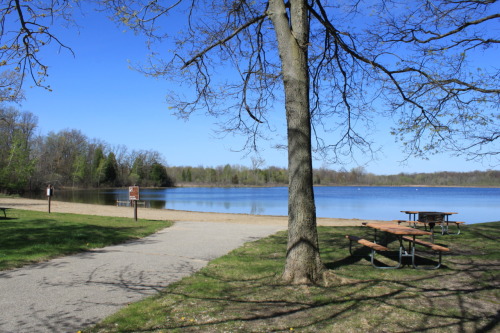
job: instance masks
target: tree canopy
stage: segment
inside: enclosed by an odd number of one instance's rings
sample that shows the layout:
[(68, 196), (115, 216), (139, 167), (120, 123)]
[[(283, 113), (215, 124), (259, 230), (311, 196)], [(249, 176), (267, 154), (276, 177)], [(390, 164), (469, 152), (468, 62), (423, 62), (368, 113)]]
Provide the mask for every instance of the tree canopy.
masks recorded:
[[(406, 154), (423, 156), (433, 153), (447, 151), (477, 159), (498, 154), (499, 89), (497, 84), (499, 72), (495, 57), (500, 39), (496, 30), (500, 17), (498, 1), (414, 1), (410, 4), (390, 0), (370, 1), (305, 1), (307, 19), (310, 25), (307, 47), (310, 78), (311, 115), (315, 133), (336, 132), (337, 141), (324, 142), (319, 134), (315, 141), (315, 150), (329, 154), (333, 160), (338, 161), (351, 154), (354, 148), (370, 153), (371, 141), (366, 129), (377, 115), (384, 115), (395, 120), (393, 134), (404, 143)], [(168, 38), (175, 39), (177, 48), (168, 53), (155, 49), (150, 64), (140, 67), (144, 72), (156, 77), (161, 76), (195, 88), (195, 92), (181, 96), (179, 91), (171, 92), (171, 105), (182, 118), (197, 110), (218, 116), (226, 116), (224, 125), (227, 130), (238, 130), (251, 135), (248, 144), (253, 147), (255, 136), (262, 135), (273, 125), (267, 122), (270, 113), (275, 112), (272, 103), (283, 99), (282, 70), (275, 30), (271, 18), (276, 9), (269, 9), (273, 1), (230, 1), (209, 0), (193, 2), (170, 2), (163, 6), (155, 1), (107, 1), (116, 18), (136, 31), (145, 33), (153, 41)], [(293, 2), (283, 2), (289, 22), (295, 20), (290, 11)], [(185, 28), (180, 34), (168, 25), (171, 19)], [(222, 68), (231, 75), (222, 75)], [(172, 16), (180, 13), (182, 19)]]
[[(330, 131), (338, 133), (336, 141), (324, 142), (319, 135), (314, 142), (317, 152), (329, 151), (333, 160), (341, 159), (357, 147), (368, 153), (371, 141), (365, 130), (376, 114), (384, 113), (395, 120), (393, 134), (405, 144), (407, 154), (424, 156), (433, 152), (449, 151), (475, 158), (498, 155), (499, 90), (497, 84), (499, 73), (494, 54), (498, 51), (498, 37), (499, 6), (496, 0), (437, 1), (419, 0), (408, 4), (390, 0), (366, 1), (316, 1), (306, 2), (307, 14), (311, 25), (308, 46), (311, 81), (311, 112), (315, 133)], [(236, 129), (251, 135), (247, 145), (253, 147), (256, 137), (263, 136), (274, 126), (266, 122), (273, 109), (273, 102), (282, 100), (281, 66), (268, 1), (232, 1), (210, 0), (191, 2), (180, 1), (106, 0), (97, 2), (100, 8), (112, 9), (112, 18), (150, 37), (152, 42), (166, 39), (175, 40), (177, 47), (169, 52), (152, 44), (151, 63), (140, 68), (146, 73), (171, 79), (195, 87), (197, 93), (179, 97), (179, 90), (172, 94), (171, 106), (183, 117), (198, 109), (219, 116), (223, 113), (225, 129)], [(71, 47), (53, 33), (54, 25), (76, 27), (71, 15), (83, 3), (76, 1), (7, 1), (0, 9), (0, 97), (5, 101), (22, 98), (21, 85), (29, 80), (50, 90), (45, 80), (49, 72), (40, 51), (50, 46), (71, 52)], [(222, 73), (221, 68), (232, 73), (221, 78), (213, 75)], [(283, 2), (288, 11), (291, 3)]]

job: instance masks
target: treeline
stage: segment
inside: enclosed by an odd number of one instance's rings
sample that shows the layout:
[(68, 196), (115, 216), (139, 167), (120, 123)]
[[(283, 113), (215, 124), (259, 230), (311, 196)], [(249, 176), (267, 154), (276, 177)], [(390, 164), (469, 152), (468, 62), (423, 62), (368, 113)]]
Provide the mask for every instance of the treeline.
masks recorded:
[[(500, 171), (448, 172), (426, 173), (401, 173), (397, 175), (377, 175), (366, 172), (364, 168), (358, 167), (349, 171), (345, 170), (337, 171), (323, 168), (314, 170), (314, 176), (313, 180), (315, 185), (347, 186), (351, 185), (378, 186), (410, 186), (414, 185), (435, 186), (500, 186)], [(241, 166), (224, 165), (215, 168), (209, 167), (167, 167), (167, 171), (177, 184), (188, 185), (213, 186), (264, 186), (279, 185), (286, 186), (288, 182), (288, 169), (273, 167), (262, 169), (253, 169)]]
[(315, 170), (314, 182), (318, 185), (354, 185), (377, 186), (414, 186), (418, 185), (427, 186), (500, 186), (500, 171), (494, 170), (466, 172), (446, 172), (424, 173), (402, 173), (395, 175), (377, 175), (366, 172), (364, 168), (358, 167), (349, 171), (335, 171), (324, 169)]
[(108, 143), (88, 138), (78, 130), (64, 130), (57, 133), (51, 132), (47, 136), (37, 135), (36, 131), (38, 118), (29, 112), (21, 112), (13, 108), (0, 108), (0, 180), (0, 192), (15, 193), (43, 189), (49, 184), (59, 187), (63, 186), (84, 187), (116, 187), (136, 184), (142, 186), (173, 186), (173, 181), (168, 175), (160, 154), (154, 151), (130, 151), (124, 146), (111, 147)]
[[(124, 146), (113, 146), (101, 141), (88, 138), (78, 130), (63, 130), (57, 133), (51, 132), (45, 136), (36, 134), (38, 118), (29, 112), (21, 112), (13, 108), (0, 108), (0, 185), (0, 192), (16, 193), (43, 189), (49, 184), (59, 187), (76, 187), (83, 188), (116, 187), (135, 185), (146, 187), (166, 187), (178, 185), (221, 186), (286, 186), (288, 182), (288, 170), (279, 167), (251, 168), (235, 165), (228, 165), (216, 167), (166, 167), (161, 154), (155, 151), (130, 151)], [(349, 185), (394, 186), (422, 185), (435, 186), (500, 186), (500, 171), (478, 171), (462, 173), (454, 172), (423, 173), (382, 176), (366, 172), (364, 168), (358, 167), (349, 171), (345, 170), (336, 171), (325, 168), (314, 170), (314, 185)]]
[(254, 169), (237, 165), (232, 166), (228, 164), (224, 166), (212, 167), (167, 167), (167, 172), (174, 180), (178, 184), (205, 185), (232, 186), (241, 185), (248, 186), (283, 185), (288, 184), (288, 173), (286, 169), (275, 167), (271, 167), (263, 169)]

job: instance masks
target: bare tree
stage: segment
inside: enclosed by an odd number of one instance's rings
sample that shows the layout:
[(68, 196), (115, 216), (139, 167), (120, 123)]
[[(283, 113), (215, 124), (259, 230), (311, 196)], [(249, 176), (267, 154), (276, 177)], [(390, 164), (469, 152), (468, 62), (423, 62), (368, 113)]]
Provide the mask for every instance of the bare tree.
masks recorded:
[[(289, 160), (289, 235), (286, 266), (283, 277), (288, 283), (304, 283), (320, 281), (324, 271), (318, 248), (311, 164), (313, 151), (329, 155), (333, 161), (341, 161), (356, 149), (369, 154), (374, 149), (366, 128), (374, 123), (374, 115), (384, 114), (397, 121), (393, 132), (404, 144), (409, 155), (424, 156), (431, 153), (447, 151), (473, 158), (489, 157), (496, 164), (498, 154), (500, 90), (498, 86), (499, 70), (491, 54), (498, 50), (499, 5), (496, 0), (415, 0), (410, 3), (390, 0), (369, 1), (285, 0), (252, 1), (240, 0), (212, 0), (159, 2), (155, 0), (105, 0), (101, 3), (113, 11), (113, 17), (129, 27), (150, 37), (152, 52), (151, 63), (140, 68), (144, 73), (194, 87), (194, 92), (182, 95), (180, 90), (169, 94), (172, 108), (182, 117), (188, 117), (192, 112), (201, 111), (224, 119), (224, 130), (240, 132), (248, 136), (247, 147), (255, 148), (259, 138), (266, 138), (266, 131), (274, 129), (268, 120), (270, 112), (280, 112), (273, 106), (284, 100), (287, 127)], [(19, 40), (33, 42), (33, 31), (22, 20)], [(324, 141), (319, 134), (327, 131), (337, 135), (333, 141)], [(24, 59), (30, 60), (35, 52), (24, 52)], [(16, 0), (14, 9), (26, 9)], [(42, 75), (47, 68), (40, 67)]]
[(0, 68), (2, 72), (0, 76), (0, 101), (22, 99), (22, 86), (27, 77), (38, 86), (50, 89), (50, 86), (44, 84), (48, 68), (40, 55), (41, 50), (51, 45), (73, 52), (50, 31), (55, 22), (66, 24), (71, 24), (71, 17), (74, 7), (78, 6), (78, 1), (62, 0), (36, 0), (32, 1), (14, 0), (6, 0), (0, 6)]
[[(284, 280), (291, 283), (315, 282), (321, 279), (324, 269), (319, 256), (312, 177), (312, 151), (323, 153), (338, 162), (358, 149), (368, 154), (373, 151), (369, 135), (363, 131), (372, 123), (374, 114), (385, 114), (398, 120), (393, 132), (405, 145), (407, 154), (420, 156), (443, 151), (465, 154), (472, 158), (493, 157), (498, 154), (499, 110), (498, 68), (492, 63), (474, 63), (475, 57), (488, 55), (497, 50), (499, 41), (498, 31), (490, 28), (498, 24), (500, 16), (497, 1), (413, 1), (411, 6), (395, 1), (374, 1), (276, 0), (247, 2), (243, 0), (175, 2), (162, 6), (155, 1), (117, 1), (107, 1), (117, 16), (132, 29), (143, 32), (154, 40), (175, 39), (176, 47), (170, 59), (162, 52), (141, 70), (146, 74), (186, 83), (195, 89), (191, 99), (176, 92), (170, 94), (172, 106), (180, 117), (188, 117), (192, 112), (201, 111), (217, 116), (225, 115), (225, 129), (249, 135), (248, 146), (254, 148), (262, 130), (273, 129), (267, 120), (275, 101), (281, 100), (283, 90), (287, 124), (289, 161), (289, 236)], [(186, 28), (180, 36), (171, 29), (160, 29), (170, 13), (184, 13)], [(337, 140), (325, 143), (317, 134), (326, 131), (337, 133)], [(479, 71), (473, 66), (486, 65)], [(226, 75), (219, 74), (222, 67)]]

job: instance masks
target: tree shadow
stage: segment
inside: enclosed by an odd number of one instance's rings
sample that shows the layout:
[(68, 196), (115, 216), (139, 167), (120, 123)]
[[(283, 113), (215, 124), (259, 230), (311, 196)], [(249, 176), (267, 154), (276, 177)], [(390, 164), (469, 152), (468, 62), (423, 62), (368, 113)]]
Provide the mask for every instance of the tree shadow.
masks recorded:
[(0, 216), (0, 221), (9, 221), (18, 220), (18, 218), (14, 217), (10, 217)]
[(19, 222), (15, 219), (1, 220), (0, 247), (0, 269), (6, 267), (20, 267), (24, 265), (65, 255), (73, 254), (105, 246), (120, 244), (124, 244), (135, 241), (130, 232), (135, 227), (119, 226), (108, 226), (79, 223), (66, 223), (50, 218)]
[[(374, 269), (367, 258), (368, 251), (356, 249), (355, 256), (349, 255), (348, 245), (343, 238), (346, 231), (339, 231), (322, 240), (320, 245), (326, 266), (337, 279), (324, 286), (290, 286), (280, 284), (277, 271), (261, 275), (241, 273), (236, 278), (226, 274), (224, 263), (211, 264), (196, 275), (196, 285), (181, 283), (162, 292), (156, 304), (150, 305), (149, 311), (162, 311), (169, 319), (154, 327), (158, 330), (180, 330), (188, 332), (216, 332), (225, 330), (239, 332), (281, 332), (293, 329), (307, 332), (320, 331), (389, 331), (408, 332), (431, 331), (492, 332), (499, 327), (499, 312), (496, 304), (499, 287), (499, 261), (493, 262), (474, 257), (454, 256), (445, 256), (443, 260), (444, 266), (437, 270), (416, 270), (412, 268), (389, 270)], [(263, 255), (257, 258), (250, 252), (238, 253), (239, 264), (232, 262), (232, 266), (242, 266), (244, 272), (253, 262), (261, 264), (269, 258)], [(436, 264), (434, 260), (418, 256), (418, 264)], [(121, 332), (133, 332), (149, 331), (152, 329), (135, 327)], [(462, 239), (454, 238), (457, 243), (462, 243)], [(279, 261), (285, 260), (281, 257), (273, 259)]]
[[(159, 325), (156, 329), (177, 330), (192, 332), (214, 332), (237, 327), (234, 331), (243, 332), (280, 332), (287, 331), (291, 328), (308, 332), (317, 331), (336, 331), (349, 330), (347, 323), (358, 323), (359, 331), (385, 331), (412, 332), (434, 330), (445, 330), (469, 332), (492, 332), (497, 328), (499, 321), (499, 312), (475, 315), (474, 310), (468, 308), (470, 296), (494, 290), (490, 287), (459, 286), (444, 288), (437, 285), (436, 276), (412, 278), (402, 281), (387, 279), (352, 280), (341, 285), (325, 287), (288, 287), (278, 284), (272, 284), (273, 277), (250, 280), (226, 279), (216, 274), (205, 274), (205, 278), (227, 285), (238, 285), (242, 282), (252, 284), (247, 293), (241, 288), (227, 288), (218, 296), (209, 297), (177, 288), (164, 290), (162, 297), (178, 300), (163, 310), (167, 313), (176, 313), (178, 318), (171, 318), (169, 324)], [(273, 295), (271, 289), (283, 289), (295, 294), (293, 297), (282, 294), (278, 296)], [(452, 279), (454, 272), (439, 272), (438, 279)], [(251, 299), (256, 289), (267, 295), (266, 299)], [(120, 332), (145, 332), (151, 330), (134, 328)], [(314, 292), (319, 300), (315, 301), (303, 296)], [(193, 304), (202, 309), (198, 312), (182, 304)], [(447, 311), (453, 307), (458, 311)], [(454, 299), (454, 304), (449, 303)], [(395, 314), (401, 318), (395, 318)]]
[[(104, 315), (110, 315), (114, 312), (146, 297), (158, 294), (169, 284), (177, 281), (196, 272), (200, 267), (190, 260), (184, 260), (168, 267), (159, 267), (157, 271), (149, 269), (141, 269), (132, 263), (110, 273), (110, 265), (96, 266), (89, 270), (85, 269), (84, 261), (91, 259), (92, 253), (82, 253), (75, 256), (72, 262), (66, 257), (59, 260), (34, 265), (46, 270), (38, 275), (36, 271), (23, 275), (22, 279), (36, 280), (36, 288), (39, 292), (31, 297), (23, 297), (22, 305), (11, 313), (9, 309), (5, 309), (0, 324), (0, 331), (11, 332), (47, 331), (54, 332), (76, 332), (87, 326), (94, 325), (103, 319)], [(78, 272), (70, 276), (58, 277), (56, 273), (60, 269), (73, 269)], [(16, 300), (4, 294), (3, 305), (10, 301), (14, 307)], [(0, 273), (0, 279), (10, 274), (15, 274), (18, 278), (20, 273), (9, 271)], [(53, 274), (46, 274), (47, 269), (52, 270)], [(52, 290), (56, 295), (51, 295)]]

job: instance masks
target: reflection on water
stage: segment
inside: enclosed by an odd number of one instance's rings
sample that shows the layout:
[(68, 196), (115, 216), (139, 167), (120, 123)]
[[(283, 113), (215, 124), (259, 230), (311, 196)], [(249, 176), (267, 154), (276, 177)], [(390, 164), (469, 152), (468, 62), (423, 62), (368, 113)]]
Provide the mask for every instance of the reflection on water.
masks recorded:
[[(407, 218), (401, 210), (442, 211), (457, 212), (456, 219), (470, 223), (499, 221), (500, 217), (498, 213), (498, 204), (500, 200), (500, 188), (455, 188), (403, 187), (315, 187), (315, 197), (318, 217), (331, 217), (388, 220)], [(265, 188), (179, 188), (157, 189), (141, 189), (140, 198), (149, 207), (159, 209), (167, 209), (208, 212), (241, 213), (259, 215), (287, 215), (287, 187), (267, 187)], [(92, 190), (62, 191), (56, 189), (54, 200), (107, 205), (116, 205), (118, 201), (128, 201), (128, 189)]]

